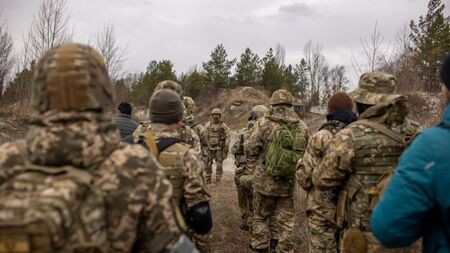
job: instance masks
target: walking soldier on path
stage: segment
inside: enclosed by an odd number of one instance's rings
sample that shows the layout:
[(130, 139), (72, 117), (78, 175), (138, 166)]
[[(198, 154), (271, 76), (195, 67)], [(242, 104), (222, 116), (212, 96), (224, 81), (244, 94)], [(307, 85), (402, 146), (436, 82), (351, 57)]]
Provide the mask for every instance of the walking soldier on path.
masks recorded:
[(251, 248), (259, 252), (266, 252), (270, 249), (279, 252), (293, 252), (293, 245), (294, 209), (292, 196), (295, 177), (296, 163), (303, 156), (308, 140), (308, 129), (305, 123), (301, 121), (292, 108), (293, 100), (292, 94), (285, 90), (278, 90), (273, 93), (270, 101), (271, 107), (268, 114), (257, 121), (253, 127), (245, 149), (247, 156), (247, 167), (249, 171), (254, 171), (253, 186), (253, 205), (254, 211), (252, 227)]
[(325, 194), (329, 192), (339, 192), (336, 214), (336, 223), (343, 231), (340, 243), (340, 251), (344, 253), (351, 252), (373, 253), (386, 250), (376, 239), (371, 232), (370, 217), (373, 208), (382, 193), (379, 186), (378, 182), (383, 182), (383, 178), (389, 175), (396, 166), (400, 156), (410, 140), (415, 136), (419, 127), (406, 118), (409, 111), (406, 98), (396, 93), (396, 78), (392, 75), (380, 72), (364, 73), (359, 80), (359, 87), (350, 95), (356, 104), (359, 115), (359, 119), (338, 133), (335, 137), (318, 168), (313, 172), (313, 185)]
[(306, 203), (306, 213), (308, 221), (308, 225), (310, 242), (310, 253), (337, 253), (337, 229), (335, 219), (337, 192), (333, 191), (324, 192), (318, 191), (311, 181), (311, 177), (314, 170), (318, 167), (335, 135), (348, 124), (356, 120), (357, 116), (353, 111), (353, 103), (350, 97), (344, 92), (336, 92), (328, 101), (328, 113), (326, 116), (327, 120), (310, 139), (303, 159), (299, 160), (299, 167), (297, 171), (297, 177), (299, 185), (307, 192)]

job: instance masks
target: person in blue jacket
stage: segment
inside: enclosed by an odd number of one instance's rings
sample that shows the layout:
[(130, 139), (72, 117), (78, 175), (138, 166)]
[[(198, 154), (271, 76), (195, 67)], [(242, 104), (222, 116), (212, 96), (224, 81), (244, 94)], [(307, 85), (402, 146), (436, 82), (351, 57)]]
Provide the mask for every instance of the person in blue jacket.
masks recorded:
[(372, 214), (371, 225), (373, 233), (384, 246), (390, 248), (408, 246), (420, 238), (423, 238), (423, 252), (427, 253), (436, 252), (450, 252), (450, 126), (450, 52), (445, 58), (441, 69), (442, 91), (445, 96), (447, 103), (441, 123), (419, 134), (402, 156), (389, 185)]

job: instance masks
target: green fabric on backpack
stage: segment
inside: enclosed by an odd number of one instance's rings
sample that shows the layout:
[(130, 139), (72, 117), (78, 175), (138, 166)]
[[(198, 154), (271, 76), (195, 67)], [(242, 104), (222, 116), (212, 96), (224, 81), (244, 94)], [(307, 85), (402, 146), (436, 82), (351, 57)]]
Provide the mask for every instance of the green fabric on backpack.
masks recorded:
[(288, 179), (293, 179), (295, 175), (297, 161), (302, 157), (307, 145), (307, 141), (305, 135), (300, 131), (300, 127), (295, 123), (290, 123), (286, 124), (282, 124), (276, 131), (273, 138), (270, 141), (263, 156), (264, 167), (267, 173), (272, 176)]

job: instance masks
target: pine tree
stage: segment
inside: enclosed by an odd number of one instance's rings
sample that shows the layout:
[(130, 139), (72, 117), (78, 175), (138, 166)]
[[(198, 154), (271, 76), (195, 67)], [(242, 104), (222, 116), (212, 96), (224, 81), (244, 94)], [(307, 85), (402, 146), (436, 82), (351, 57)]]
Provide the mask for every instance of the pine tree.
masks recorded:
[(151, 61), (149, 64), (145, 73), (141, 74), (139, 78), (132, 84), (131, 88), (130, 97), (130, 101), (141, 104), (147, 104), (154, 89), (158, 83), (164, 80), (177, 80), (175, 72), (173, 69), (173, 63), (169, 60), (163, 60), (158, 62), (156, 61)]
[(261, 65), (261, 61), (257, 54), (253, 53), (250, 48), (247, 47), (242, 55), (241, 53), (240, 61), (236, 65), (236, 73), (234, 77), (236, 86), (253, 86), (258, 85), (261, 78), (261, 72), (262, 68)]
[(184, 93), (188, 96), (190, 96), (195, 99), (204, 91), (207, 86), (208, 82), (208, 80), (205, 72), (201, 72), (196, 69), (193, 69), (195, 70), (188, 72), (190, 73), (182, 74), (180, 78), (181, 85), (182, 85), (184, 89)]
[(418, 67), (418, 71), (423, 80), (424, 90), (434, 92), (439, 90), (439, 83), (438, 72), (440, 68), (441, 61), (446, 52), (450, 51), (450, 18), (444, 16), (445, 5), (441, 3), (441, 0), (431, 0), (428, 4), (428, 13), (424, 16), (420, 16), (417, 24), (413, 19), (410, 23), (411, 32), (410, 36), (412, 43), (412, 48), (415, 61)]
[(210, 55), (210, 60), (207, 62), (202, 64), (205, 71), (206, 71), (206, 75), (211, 85), (221, 88), (225, 88), (229, 87), (229, 80), (231, 69), (234, 64), (236, 60), (235, 59), (229, 60), (227, 59), (228, 55), (223, 45), (219, 43)]
[(277, 59), (274, 55), (273, 50), (271, 47), (263, 59), (263, 67), (261, 84), (265, 88), (271, 93), (278, 89), (282, 86), (284, 82), (283, 77), (283, 70), (278, 63)]

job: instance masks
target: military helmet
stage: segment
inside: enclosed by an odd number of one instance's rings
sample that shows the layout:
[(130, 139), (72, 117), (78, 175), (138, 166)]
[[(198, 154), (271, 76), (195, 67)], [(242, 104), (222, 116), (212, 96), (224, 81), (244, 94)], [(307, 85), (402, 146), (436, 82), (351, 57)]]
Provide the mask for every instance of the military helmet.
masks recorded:
[(184, 96), (183, 99), (184, 105), (187, 111), (192, 111), (192, 113), (195, 109), (195, 104), (194, 100), (190, 97), (188, 96)]
[(257, 105), (253, 107), (250, 113), (250, 114), (254, 114), (255, 118), (256, 116), (255, 120), (256, 120), (262, 117), (267, 113), (269, 112), (269, 108), (264, 105)]
[(162, 89), (170, 89), (174, 91), (183, 99), (183, 90), (181, 86), (181, 85), (174, 81), (170, 80), (165, 80), (160, 82), (159, 82), (155, 88), (155, 91)]
[(221, 115), (221, 110), (219, 108), (215, 108), (211, 111), (211, 115)]
[(278, 90), (276, 90), (272, 95), (270, 99), (270, 104), (273, 105), (292, 105), (293, 103), (293, 98), (292, 94), (289, 91), (282, 89)]
[(374, 105), (378, 104), (378, 103), (392, 100), (401, 96), (401, 95), (395, 93), (396, 91), (396, 79), (393, 75), (381, 72), (372, 72), (368, 73), (364, 73), (360, 78), (359, 83), (357, 89), (349, 93), (350, 97), (356, 102), (363, 104)]
[(33, 87), (32, 104), (34, 108), (41, 112), (52, 110), (60, 110), (65, 111), (76, 110), (80, 111), (89, 110), (104, 110), (108, 106), (114, 103), (114, 99), (115, 95), (112, 83), (108, 75), (102, 55), (94, 49), (85, 45), (73, 43), (66, 43), (47, 51), (37, 62), (33, 76), (32, 83)]

